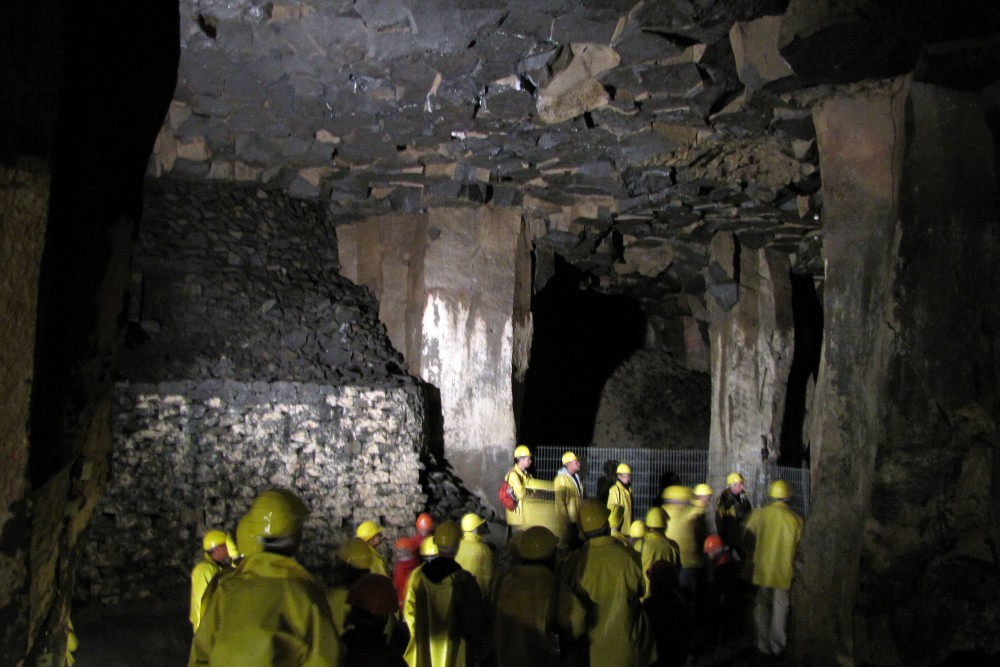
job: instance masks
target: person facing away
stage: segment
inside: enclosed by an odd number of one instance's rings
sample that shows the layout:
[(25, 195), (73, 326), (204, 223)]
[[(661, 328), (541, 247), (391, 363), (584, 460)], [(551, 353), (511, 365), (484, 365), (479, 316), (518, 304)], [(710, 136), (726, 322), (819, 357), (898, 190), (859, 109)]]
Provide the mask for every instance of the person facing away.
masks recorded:
[[(586, 612), (581, 602), (555, 572), (556, 536), (544, 526), (534, 526), (518, 534), (516, 562), (511, 570), (497, 582), (494, 603), (494, 636), (498, 667), (546, 667), (559, 662), (560, 655), (565, 656), (577, 639), (583, 635), (586, 625)], [(554, 650), (556, 645), (562, 648), (558, 651)]]
[(516, 531), (522, 530), (524, 526), (524, 514), (523, 501), (528, 495), (527, 481), (531, 476), (528, 470), (532, 462), (532, 455), (530, 449), (524, 445), (520, 445), (515, 448), (513, 456), (515, 463), (511, 470), (505, 475), (505, 480), (510, 487), (511, 493), (516, 503), (514, 510), (506, 510), (506, 521), (511, 530)]
[(411, 574), (403, 614), (411, 636), (403, 656), (409, 667), (463, 667), (470, 662), (474, 662), (488, 628), (485, 605), (474, 577), (459, 566), (455, 561), (461, 535), (461, 528), (454, 521), (447, 521), (436, 527), (433, 540), (439, 554), (420, 566)]
[(214, 667), (327, 667), (341, 665), (343, 649), (331, 618), (323, 587), (293, 556), (301, 542), (303, 524), (310, 511), (295, 493), (284, 489), (273, 489), (260, 493), (237, 526), (237, 546), (245, 558), (232, 573), (215, 579), (201, 623), (192, 643), (189, 665), (210, 665)]
[(474, 576), (480, 588), (481, 593), (485, 600), (489, 595), (492, 585), (494, 570), (493, 549), (483, 540), (482, 535), (488, 534), (489, 528), (484, 519), (473, 513), (466, 513), (461, 520), (461, 526), (463, 533), (455, 560), (462, 568)]
[(382, 574), (366, 573), (351, 586), (347, 599), (350, 609), (346, 621), (347, 629), (342, 638), (346, 651), (345, 667), (406, 667), (401, 652), (392, 649), (387, 642), (386, 629), (389, 621), (397, 611), (397, 596), (392, 582)]
[(590, 666), (613, 665), (617, 667), (646, 666), (652, 649), (646, 623), (640, 608), (640, 600), (644, 593), (643, 575), (637, 553), (610, 535), (609, 509), (599, 501), (587, 499), (580, 506), (580, 526), (586, 538), (584, 546), (569, 554), (563, 565), (562, 578), (581, 601), (587, 611), (587, 642)]
[[(612, 523), (610, 527), (612, 535), (619, 537), (628, 531), (633, 519), (632, 512), (632, 497), (630, 488), (632, 472), (630, 466), (621, 462), (616, 469), (616, 482), (609, 490), (607, 502), (607, 508), (613, 513), (616, 506), (621, 507), (621, 519)], [(617, 513), (612, 515), (617, 517)]]
[(202, 541), (203, 557), (193, 568), (191, 574), (191, 591), (189, 611), (189, 619), (196, 633), (200, 624), (203, 599), (206, 590), (214, 577), (228, 567), (230, 556), (227, 543), (228, 536), (221, 530), (210, 530), (205, 533)]
[(766, 507), (752, 512), (746, 524), (745, 544), (750, 555), (749, 567), (752, 574), (752, 582), (757, 588), (753, 610), (754, 626), (758, 651), (765, 655), (782, 655), (787, 644), (787, 623), (789, 611), (789, 592), (792, 579), (792, 569), (794, 557), (804, 523), (802, 517), (792, 510), (787, 503), (792, 494), (790, 485), (785, 480), (774, 480), (769, 486), (768, 494), (770, 502)]
[(392, 581), (397, 591), (399, 608), (401, 612), (405, 600), (406, 590), (410, 574), (420, 565), (418, 544), (415, 550), (412, 537), (400, 537), (395, 544), (395, 558)]
[(563, 533), (560, 537), (559, 546), (565, 548), (577, 542), (577, 537), (579, 533), (578, 524), (578, 517), (579, 507), (584, 497), (584, 489), (578, 473), (581, 468), (581, 463), (573, 452), (567, 451), (562, 456), (562, 465), (554, 480), (555, 509), (559, 521), (563, 528)]
[(668, 521), (667, 515), (662, 508), (654, 506), (647, 511), (645, 522), (646, 528), (646, 534), (640, 553), (640, 557), (646, 591), (645, 597), (650, 596), (651, 588), (648, 573), (653, 564), (659, 562), (665, 562), (679, 572), (681, 567), (680, 551), (676, 542), (666, 536), (665, 531)]

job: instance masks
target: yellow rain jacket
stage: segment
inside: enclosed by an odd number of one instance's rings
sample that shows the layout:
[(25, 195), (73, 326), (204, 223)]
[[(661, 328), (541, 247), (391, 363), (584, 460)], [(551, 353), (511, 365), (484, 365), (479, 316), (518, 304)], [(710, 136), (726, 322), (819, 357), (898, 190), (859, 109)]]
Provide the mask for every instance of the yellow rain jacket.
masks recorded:
[(775, 500), (762, 509), (754, 510), (747, 521), (745, 533), (745, 544), (751, 554), (750, 563), (753, 584), (764, 587), (788, 590), (791, 584), (793, 559), (804, 523), (803, 519), (784, 502)]
[(506, 475), (505, 480), (512, 488), (517, 504), (514, 510), (506, 510), (506, 521), (509, 526), (518, 526), (524, 524), (523, 500), (528, 494), (528, 490), (526, 484), (531, 475), (525, 471), (521, 471), (516, 464)]
[(586, 630), (586, 612), (581, 602), (564, 582), (558, 579), (550, 567), (538, 563), (525, 563), (517, 565), (497, 583), (495, 600), (496, 616), (494, 624), (494, 636), (498, 664), (502, 666), (535, 667), (548, 667), (559, 663), (559, 655), (549, 638), (551, 634), (559, 634), (571, 638), (579, 638)]
[(704, 566), (703, 558), (702, 545), (698, 544), (696, 539), (697, 523), (705, 513), (705, 508), (696, 506), (666, 503), (661, 506), (668, 516), (668, 522), (665, 535), (679, 546), (681, 562), (679, 567), (688, 568), (695, 568)]
[(343, 650), (332, 622), (323, 587), (293, 558), (263, 551), (247, 557), (234, 572), (216, 580), (199, 628), (192, 643), (189, 666), (235, 667), (262, 666), (287, 667), (327, 667), (340, 664)]
[(628, 529), (631, 525), (633, 519), (632, 510), (632, 499), (630, 489), (624, 486), (621, 481), (616, 481), (609, 491), (607, 506), (609, 510), (613, 510), (615, 505), (620, 505), (623, 509), (623, 519), (621, 524), (617, 527), (612, 527), (612, 533), (627, 533)]
[(481, 536), (475, 533), (465, 532), (461, 541), (455, 560), (463, 569), (473, 575), (485, 600), (489, 595), (492, 583), (494, 570), (492, 549), (482, 540)]
[(660, 529), (649, 529), (643, 541), (641, 555), (641, 563), (644, 581), (645, 593), (642, 599), (644, 600), (649, 597), (650, 590), (648, 572), (653, 563), (663, 561), (670, 563), (679, 571), (681, 567), (681, 559), (679, 547), (675, 541), (666, 537)]
[(561, 468), (554, 480), (555, 508), (558, 519), (566, 528), (560, 544), (564, 545), (569, 542), (569, 538), (577, 533), (579, 507), (582, 499), (582, 485), (578, 486), (578, 479), (574, 479), (573, 475), (569, 474), (566, 468)]
[(409, 667), (466, 667), (467, 653), (475, 655), (486, 626), (484, 603), (475, 579), (451, 558), (440, 556), (416, 568), (410, 577), (402, 615), (410, 631), (410, 639), (403, 656)]
[(563, 579), (587, 608), (587, 630), (591, 665), (620, 667), (645, 666), (649, 661), (652, 644), (644, 616), (641, 612), (640, 599), (644, 593), (643, 577), (638, 554), (609, 535), (589, 539), (583, 547), (568, 556), (563, 566)]
[(205, 592), (214, 576), (222, 570), (222, 566), (215, 561), (205, 552), (203, 560), (196, 564), (191, 573), (191, 592), (189, 614), (189, 619), (196, 633), (201, 622), (202, 602)]
[(371, 558), (369, 568), (370, 573), (385, 575), (391, 579), (392, 576), (385, 558), (377, 549), (371, 546), (371, 544), (367, 544), (368, 548), (371, 552)]

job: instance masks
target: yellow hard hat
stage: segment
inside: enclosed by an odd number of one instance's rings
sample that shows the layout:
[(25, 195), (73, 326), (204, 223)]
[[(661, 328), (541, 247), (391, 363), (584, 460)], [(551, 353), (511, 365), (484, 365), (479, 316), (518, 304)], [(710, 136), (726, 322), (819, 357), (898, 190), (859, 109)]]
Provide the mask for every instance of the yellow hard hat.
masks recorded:
[(367, 542), (382, 531), (382, 527), (373, 521), (365, 520), (356, 528), (356, 536), (361, 539)]
[(610, 512), (604, 504), (594, 499), (587, 499), (582, 502), (579, 512), (579, 521), (581, 529), (586, 533), (594, 532), (609, 525), (608, 523)]
[(646, 523), (641, 520), (634, 520), (629, 528), (629, 537), (636, 538), (644, 538), (646, 534)]
[(485, 523), (484, 519), (473, 513), (466, 513), (461, 520), (461, 528), (463, 532), (475, 532), (479, 527)]
[(771, 482), (768, 491), (768, 497), (781, 500), (786, 500), (792, 496), (792, 490), (790, 485), (784, 480), (779, 479)]
[(695, 486), (693, 492), (693, 496), (710, 496), (714, 494), (713, 490), (707, 483), (702, 483)]
[(533, 456), (530, 450), (526, 445), (520, 445), (515, 448), (514, 453), (514, 458), (515, 460), (525, 456), (529, 457)]
[(457, 548), (461, 537), (461, 530), (458, 524), (453, 521), (446, 521), (435, 528), (433, 537), (435, 545), (438, 547), (439, 551), (449, 551)]
[(210, 551), (219, 545), (226, 544), (228, 536), (223, 531), (217, 530), (208, 530), (203, 537), (202, 546), (204, 551)]
[(616, 475), (623, 474), (627, 474), (631, 475), (632, 471), (629, 465), (624, 463), (619, 463), (616, 470)]
[(744, 477), (740, 473), (736, 472), (732, 472), (727, 475), (726, 482), (727, 487), (737, 483), (741, 483), (745, 482)]
[(372, 559), (372, 550), (364, 540), (359, 537), (353, 537), (346, 542), (337, 550), (337, 556), (341, 561), (350, 566), (360, 570), (369, 570)]
[(569, 463), (573, 461), (578, 461), (577, 456), (571, 451), (566, 451), (562, 456), (561, 461), (564, 466)]
[(691, 488), (684, 486), (673, 485), (665, 488), (661, 496), (662, 500), (670, 502), (690, 502), (692, 495)]
[(424, 538), (421, 543), (419, 550), (420, 556), (424, 557), (435, 556), (439, 555), (439, 550), (434, 540), (434, 536), (432, 535)]
[(550, 557), (555, 549), (558, 539), (549, 529), (542, 526), (533, 526), (524, 532), (518, 543), (518, 556), (524, 560), (543, 560)]
[(296, 541), (300, 538), (302, 526), (310, 512), (300, 497), (291, 491), (284, 489), (273, 489), (262, 492), (253, 502), (237, 528), (237, 545), (245, 557), (262, 552), (265, 539), (286, 538)]
[(645, 519), (645, 523), (648, 528), (656, 528), (661, 529), (666, 527), (667, 523), (667, 516), (662, 508), (654, 506), (648, 510)]

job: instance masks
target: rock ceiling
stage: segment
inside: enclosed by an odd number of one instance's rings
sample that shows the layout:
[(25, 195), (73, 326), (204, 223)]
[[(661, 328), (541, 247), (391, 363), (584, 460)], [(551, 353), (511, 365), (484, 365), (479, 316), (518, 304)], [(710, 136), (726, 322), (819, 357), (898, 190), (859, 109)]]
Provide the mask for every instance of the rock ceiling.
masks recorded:
[[(809, 86), (912, 71), (927, 35), (926, 23), (910, 29), (919, 39), (896, 38), (883, 39), (893, 22), (875, 12), (849, 12), (822, 31), (802, 28), (812, 4), (774, 0), (715, 1), (707, 0), (322, 0), (263, 3), (258, 0), (181, 0), (182, 57), (175, 101), (156, 149), (154, 170), (188, 177), (234, 179), (280, 186), (299, 196), (323, 198), (338, 225), (389, 210), (414, 212), (430, 206), (490, 202), (524, 207), (539, 247), (552, 249), (589, 274), (591, 287), (655, 298), (665, 293), (703, 294), (708, 241), (718, 231), (737, 231), (742, 244), (773, 247), (792, 255), (794, 270), (821, 277), (819, 165), (810, 109), (800, 93)], [(842, 36), (852, 34), (879, 39), (877, 55)], [(828, 51), (819, 55), (802, 45), (808, 31)], [(837, 76), (822, 76), (824, 62)]]

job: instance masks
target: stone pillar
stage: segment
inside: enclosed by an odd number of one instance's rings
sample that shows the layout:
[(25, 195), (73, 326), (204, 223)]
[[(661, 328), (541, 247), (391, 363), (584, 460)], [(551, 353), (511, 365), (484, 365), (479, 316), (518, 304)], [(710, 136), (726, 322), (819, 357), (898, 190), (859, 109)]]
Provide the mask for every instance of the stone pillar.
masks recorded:
[(709, 449), (710, 461), (710, 483), (715, 488), (724, 488), (724, 476), (733, 469), (746, 475), (748, 491), (759, 497), (766, 481), (762, 475), (761, 461), (776, 462), (779, 453), (786, 392), (794, 345), (789, 256), (766, 249), (752, 249), (741, 245), (731, 233), (716, 235), (711, 244), (711, 258), (707, 276), (712, 394)]
[(380, 301), (380, 315), (396, 348), (402, 349), (410, 371), (440, 391), (445, 456), (470, 491), (495, 506), (495, 488), (509, 465), (515, 436), (513, 384), (522, 375), (530, 340), (530, 280), (525, 276), (530, 266), (519, 210), (511, 208), (431, 208), (426, 215), (390, 215), (338, 228), (338, 244), (343, 276), (371, 287)]

